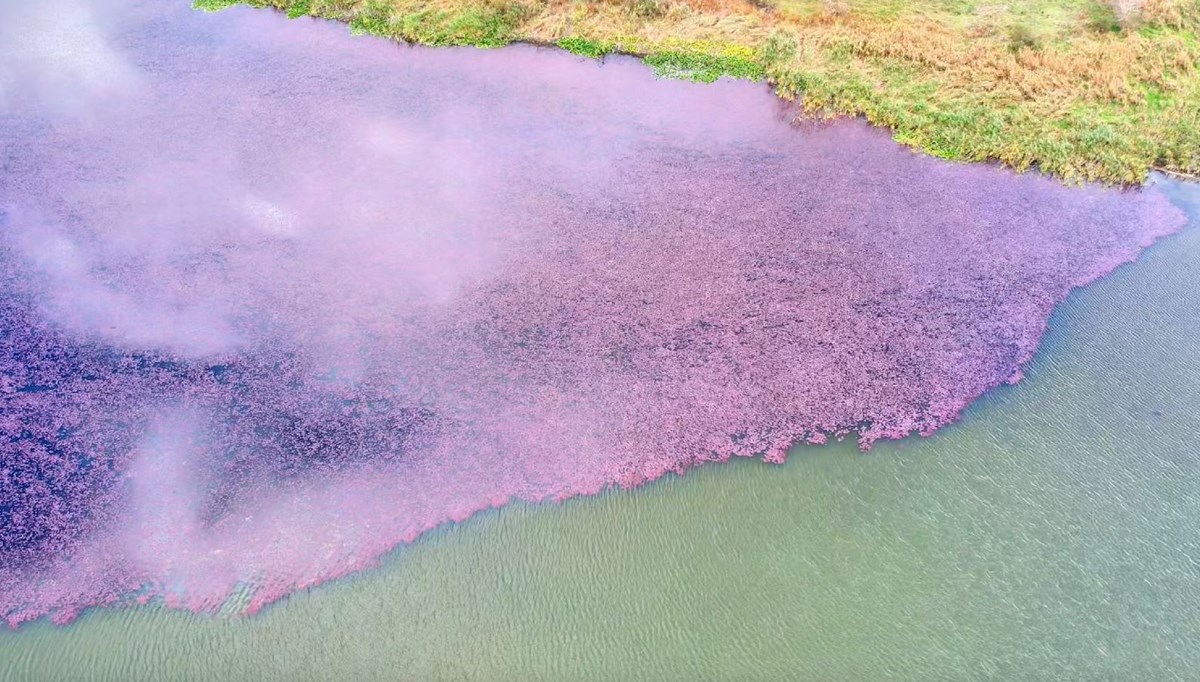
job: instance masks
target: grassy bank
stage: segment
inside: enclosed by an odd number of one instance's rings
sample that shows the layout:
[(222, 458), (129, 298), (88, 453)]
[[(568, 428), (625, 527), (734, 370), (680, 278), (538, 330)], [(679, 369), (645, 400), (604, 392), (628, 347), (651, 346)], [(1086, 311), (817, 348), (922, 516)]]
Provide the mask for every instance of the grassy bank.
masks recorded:
[(421, 44), (495, 47), (516, 41), (550, 43), (595, 59), (616, 51), (640, 56), (661, 75), (710, 81), (724, 75), (769, 81), (783, 97), (799, 97), (814, 115), (862, 115), (872, 123), (890, 128), (898, 141), (942, 158), (971, 161), (996, 160), (1021, 170), (1034, 167), (1069, 180), (1140, 183), (1151, 168), (1190, 176), (1200, 174), (1200, 0), (903, 0), (612, 0), (608, 2), (521, 0), (195, 0), (197, 8), (213, 10), (235, 4), (274, 7), (293, 17), (310, 15), (348, 22), (353, 30)]

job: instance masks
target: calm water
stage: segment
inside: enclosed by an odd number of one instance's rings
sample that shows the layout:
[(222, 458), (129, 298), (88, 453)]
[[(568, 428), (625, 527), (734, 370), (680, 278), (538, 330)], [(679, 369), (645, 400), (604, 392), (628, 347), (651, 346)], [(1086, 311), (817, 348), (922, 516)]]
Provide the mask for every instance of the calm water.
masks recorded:
[(44, 622), (0, 635), (0, 677), (15, 680), (62, 679), (798, 679), (1191, 680), (1200, 666), (1200, 467), (1195, 434), (1200, 430), (1200, 302), (1192, 294), (1200, 285), (1200, 230), (1190, 229), (1150, 250), (1141, 261), (1074, 295), (1056, 312), (1045, 344), (1019, 388), (1001, 388), (970, 408), (962, 422), (929, 439), (880, 445), (866, 456), (845, 444), (799, 450), (781, 467), (746, 460), (711, 466), (640, 489), (546, 506), (512, 506), (435, 533), (388, 558), (383, 568), (293, 596), (256, 617), (204, 616), (153, 608), (93, 611), (65, 629)]
[[(291, 596), (252, 619), (236, 615), (236, 598), (222, 614), (201, 616), (154, 606), (90, 611), (65, 629), (43, 621), (0, 635), (0, 679), (729, 679), (1195, 679), (1200, 657), (1192, 643), (1200, 636), (1200, 495), (1196, 432), (1200, 431), (1200, 303), (1195, 302), (1200, 239), (1192, 228), (1153, 247), (1138, 262), (1075, 294), (1058, 309), (1041, 350), (1018, 387), (997, 389), (970, 408), (961, 422), (930, 438), (880, 444), (864, 456), (849, 443), (796, 449), (782, 467), (748, 460), (710, 466), (642, 488), (554, 505), (511, 505), (433, 533), (387, 557), (382, 568)], [(724, 104), (750, 95), (749, 85), (713, 99), (691, 85), (646, 82), (643, 92), (715, 108), (706, 137), (740, 139), (735, 117), (715, 114)], [(72, 85), (82, 92), (121, 86), (123, 67), (97, 47), (89, 56), (106, 78), (84, 68)], [(278, 17), (245, 12), (221, 20), (279, 41)], [(779, 122), (762, 99), (747, 99), (748, 127), (765, 130)], [(1196, 190), (1172, 186), (1167, 189), (1196, 219)], [(314, 49), (341, 49), (333, 32), (307, 33)], [(557, 160), (571, 165), (602, 154), (599, 148)], [(466, 108), (457, 124), (473, 126), (481, 114)], [(838, 136), (830, 132), (812, 143), (837, 149)], [(378, 128), (371, 140), (405, 145)], [(495, 114), (518, 126), (520, 109)], [(584, 163), (579, 170), (589, 181), (602, 171)], [(268, 204), (268, 225), (287, 226)], [(210, 47), (199, 37), (180, 53)], [(526, 50), (513, 63), (539, 58)], [(427, 272), (434, 290), (446, 283)], [(533, 93), (537, 80), (519, 82)], [(912, 167), (892, 159), (898, 172)]]

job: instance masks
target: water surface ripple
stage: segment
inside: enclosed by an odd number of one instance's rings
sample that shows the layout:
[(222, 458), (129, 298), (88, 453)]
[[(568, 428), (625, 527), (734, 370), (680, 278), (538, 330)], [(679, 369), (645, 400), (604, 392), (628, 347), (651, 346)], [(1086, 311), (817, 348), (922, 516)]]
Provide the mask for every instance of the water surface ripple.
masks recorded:
[(921, 158), (857, 122), (797, 131), (765, 88), (745, 83), (693, 84), (658, 80), (632, 59), (598, 63), (530, 47), (495, 51), (414, 49), (348, 35), (342, 26), (240, 9), (209, 16), (174, 3), (58, 2), (0, 9), (0, 140), (4, 173), (0, 177), (0, 466), (0, 611), (12, 626), (43, 615), (69, 621), (84, 607), (133, 596), (198, 610), (217, 609), (234, 593), (248, 612), (294, 590), (356, 570), (431, 528), (513, 500), (560, 499), (638, 483), (739, 454), (780, 462), (791, 445), (856, 432), (860, 445), (938, 430), (990, 387), (1019, 380), (1058, 301), (1182, 226), (1184, 217), (1156, 187), (1138, 192), (1062, 186), (1048, 179)]

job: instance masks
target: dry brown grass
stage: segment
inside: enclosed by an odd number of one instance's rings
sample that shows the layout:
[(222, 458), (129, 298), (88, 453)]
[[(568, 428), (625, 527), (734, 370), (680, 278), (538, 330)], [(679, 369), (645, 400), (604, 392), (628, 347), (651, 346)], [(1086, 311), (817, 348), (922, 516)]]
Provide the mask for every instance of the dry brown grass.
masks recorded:
[[(803, 93), (806, 106), (816, 112), (857, 115), (894, 129), (898, 140), (943, 157), (969, 160), (995, 159), (1021, 169), (1034, 165), (1063, 177), (1138, 183), (1151, 166), (1188, 174), (1200, 173), (1200, 0), (1087, 0), (1084, 10), (1072, 10), (1060, 0), (1011, 0), (960, 13), (950, 0), (916, 0), (902, 5), (884, 0), (604, 0), (597, 2), (558, 0), (246, 0), (358, 23), (364, 30), (428, 44), (502, 44), (516, 39), (551, 44), (565, 39), (582, 40), (596, 52), (613, 50), (637, 54), (705, 55), (758, 66), (741, 70), (765, 72), (784, 96)], [(217, 4), (233, 0), (199, 0)]]

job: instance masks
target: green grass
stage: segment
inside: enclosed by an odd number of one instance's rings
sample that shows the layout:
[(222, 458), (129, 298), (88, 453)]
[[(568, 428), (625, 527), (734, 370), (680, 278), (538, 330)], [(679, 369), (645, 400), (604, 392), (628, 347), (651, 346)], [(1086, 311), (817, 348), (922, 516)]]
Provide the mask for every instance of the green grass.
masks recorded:
[(289, 18), (293, 19), (309, 15), (311, 12), (310, 5), (308, 0), (296, 0), (286, 9), (286, 14)]
[(669, 51), (647, 55), (642, 59), (660, 77), (686, 79), (701, 82), (711, 83), (724, 76), (758, 81), (765, 78), (765, 69), (761, 61), (748, 57), (713, 55), (697, 52)]
[(400, 15), (389, 12), (386, 7), (377, 3), (368, 3), (348, 22), (354, 34), (372, 34), (403, 41), (434, 46), (472, 46), (488, 48), (500, 47), (515, 41), (514, 29), (523, 19), (525, 10), (518, 5), (470, 7), (458, 12), (449, 12), (431, 8)]
[(555, 44), (560, 48), (572, 53), (591, 58), (598, 59), (615, 51), (616, 47), (614, 44), (605, 42), (595, 41), (576, 36), (570, 36), (559, 39)]
[(194, 0), (193, 5), (195, 9), (212, 12), (218, 11), (229, 7), (241, 4), (251, 4), (238, 0)]
[(711, 82), (723, 77), (768, 81), (782, 97), (802, 97), (806, 110), (817, 116), (852, 115), (891, 129), (897, 141), (946, 160), (999, 162), (1018, 170), (1037, 169), (1069, 181), (1140, 184), (1152, 167), (1190, 177), (1200, 173), (1200, 0), (1146, 0), (1145, 14), (1122, 22), (1107, 0), (715, 0), (726, 5), (690, 5), (691, 0), (616, 0), (562, 4), (537, 0), (215, 0), (195, 0), (196, 8), (213, 11), (237, 4), (277, 8), (292, 17), (313, 16), (347, 22), (354, 32), (425, 45), (496, 47), (519, 41), (555, 46), (592, 59), (619, 52), (642, 58), (658, 76)]

